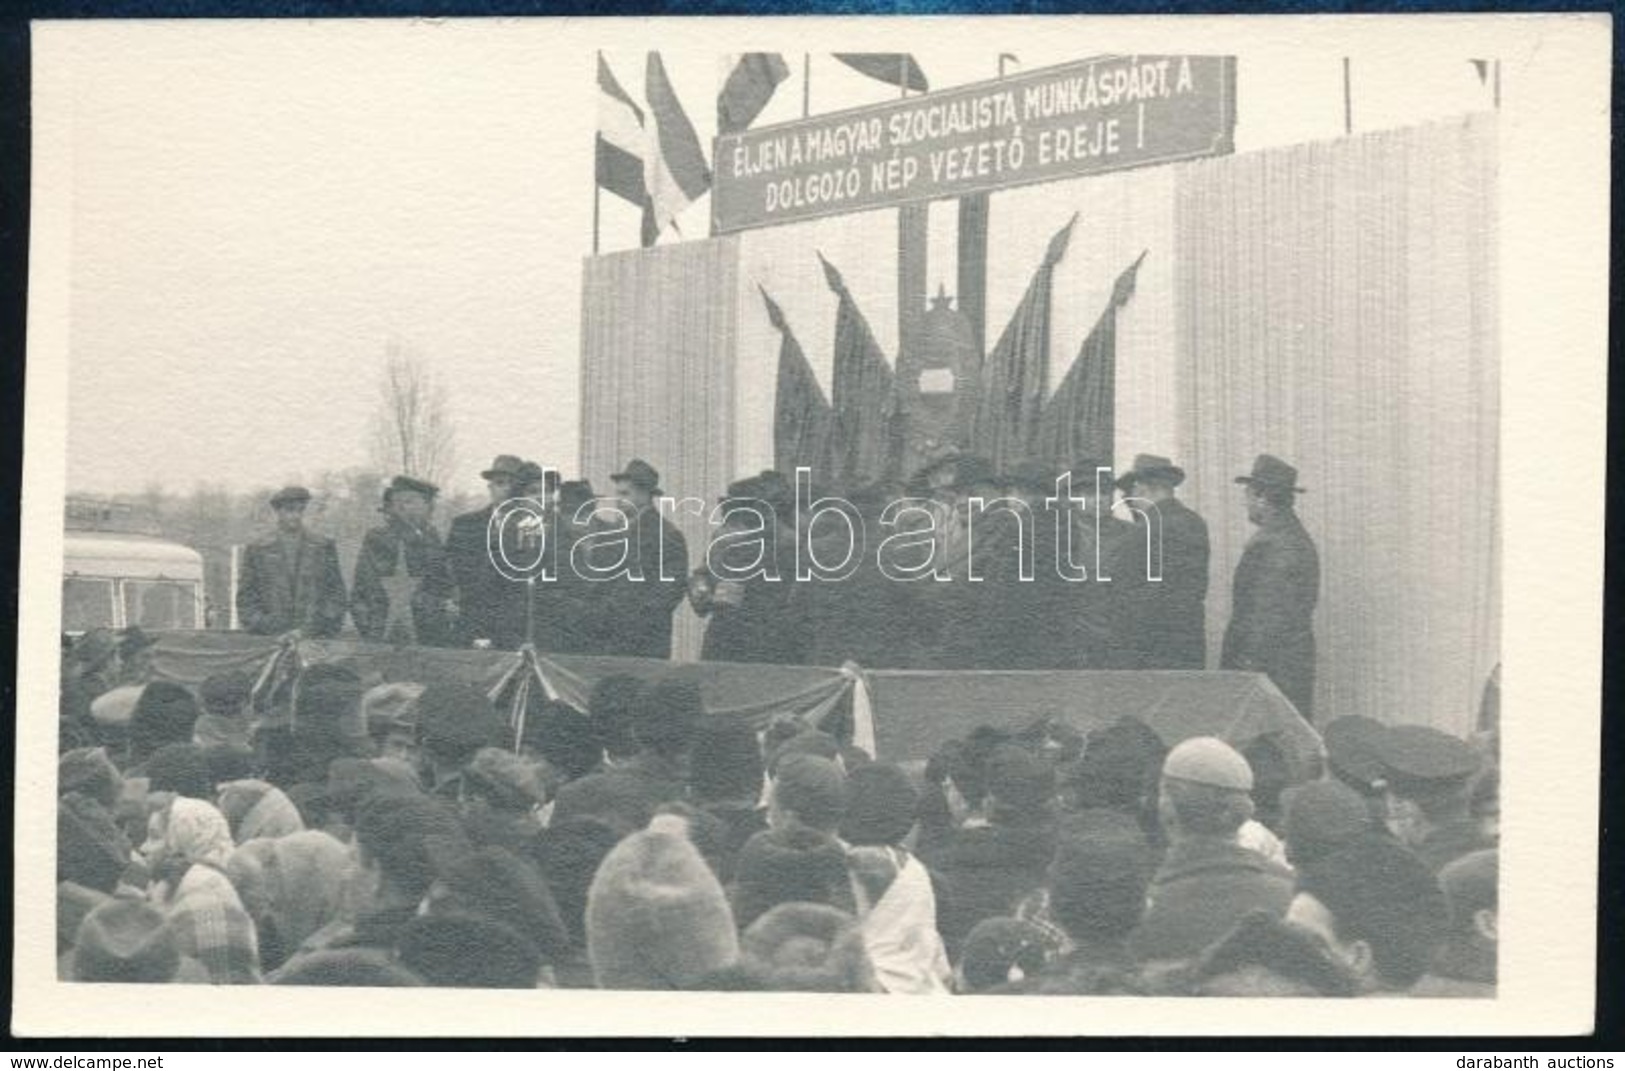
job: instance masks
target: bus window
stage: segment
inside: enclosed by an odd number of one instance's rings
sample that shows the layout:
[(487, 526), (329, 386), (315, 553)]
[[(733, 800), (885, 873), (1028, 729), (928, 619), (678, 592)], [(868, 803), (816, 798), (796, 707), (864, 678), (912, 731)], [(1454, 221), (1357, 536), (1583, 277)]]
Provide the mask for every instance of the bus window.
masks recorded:
[(110, 628), (114, 626), (114, 610), (113, 585), (111, 580), (78, 578), (64, 578), (63, 588), (62, 627), (64, 631), (81, 632), (96, 628)]
[(126, 625), (137, 625), (145, 630), (192, 629), (197, 627), (193, 585), (176, 582), (125, 580), (123, 586)]

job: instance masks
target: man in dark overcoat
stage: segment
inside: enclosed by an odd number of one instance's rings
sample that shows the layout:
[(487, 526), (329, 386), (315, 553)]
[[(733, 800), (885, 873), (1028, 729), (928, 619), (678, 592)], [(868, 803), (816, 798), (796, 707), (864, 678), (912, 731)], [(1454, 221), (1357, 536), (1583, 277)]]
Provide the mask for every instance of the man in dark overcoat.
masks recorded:
[(240, 625), (254, 634), (280, 636), (293, 633), (310, 638), (334, 637), (343, 625), (348, 601), (334, 540), (307, 531), (303, 519), (312, 494), (303, 487), (289, 486), (279, 491), (269, 499), (276, 521), (276, 534), (244, 548), (235, 598)]
[(1297, 486), (1298, 470), (1277, 457), (1265, 454), (1257, 456), (1251, 474), (1235, 478), (1245, 489), (1249, 520), (1258, 528), (1246, 545), (1234, 576), (1231, 617), (1223, 642), (1221, 668), (1265, 672), (1303, 717), (1311, 720), (1315, 675), (1315, 644), (1311, 620), (1319, 594), (1319, 561), (1317, 548), (1294, 510), (1295, 496), (1305, 491)]
[(1160, 579), (1138, 584), (1126, 621), (1125, 650), (1139, 669), (1203, 669), (1206, 657), (1205, 602), (1209, 581), (1210, 542), (1206, 521), (1176, 496), (1175, 489), (1185, 480), (1185, 472), (1165, 457), (1140, 453), (1131, 468), (1115, 481), (1133, 511), (1134, 523), (1142, 537), (1141, 553), (1149, 546), (1153, 565), (1160, 566)]
[(609, 602), (604, 639), (607, 654), (662, 659), (671, 657), (672, 615), (686, 595), (689, 569), (686, 541), (675, 525), (660, 514), (657, 502), (663, 495), (657, 470), (645, 460), (632, 459), (622, 472), (612, 475), (620, 508), (627, 520), (628, 573), (609, 584)]
[(514, 649), (522, 640), (522, 621), (520, 635), (515, 635), (513, 616), (514, 594), (509, 590), (515, 583), (497, 569), (490, 544), (490, 521), (497, 508), (517, 494), (521, 459), (512, 455), (499, 455), (481, 475), (488, 489), (489, 502), (479, 509), (456, 515), (449, 526), (446, 541), (446, 555), (456, 589), (459, 610), (458, 633), (462, 643)]
[(453, 627), (456, 590), (444, 548), (429, 519), (438, 489), (435, 485), (407, 476), (397, 476), (386, 490), (384, 504), (387, 522), (366, 532), (354, 575), (351, 614), (364, 640), (432, 646), (450, 646), (456, 642)]

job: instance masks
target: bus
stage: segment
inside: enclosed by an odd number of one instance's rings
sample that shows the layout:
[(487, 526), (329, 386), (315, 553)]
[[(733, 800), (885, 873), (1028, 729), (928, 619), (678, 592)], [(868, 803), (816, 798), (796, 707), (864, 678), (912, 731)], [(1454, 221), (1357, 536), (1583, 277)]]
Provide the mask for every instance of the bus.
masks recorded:
[(144, 630), (199, 629), (205, 627), (204, 559), (197, 551), (178, 543), (148, 535), (113, 532), (69, 530), (65, 535), (63, 580), (62, 631), (75, 635), (96, 628), (121, 629), (136, 625)]

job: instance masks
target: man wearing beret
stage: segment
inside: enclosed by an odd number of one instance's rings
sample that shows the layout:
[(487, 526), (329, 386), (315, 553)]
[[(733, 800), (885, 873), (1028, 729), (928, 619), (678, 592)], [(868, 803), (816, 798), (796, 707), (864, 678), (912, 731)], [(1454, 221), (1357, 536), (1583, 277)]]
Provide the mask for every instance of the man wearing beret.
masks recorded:
[(429, 520), (437, 488), (432, 484), (407, 476), (397, 476), (385, 491), (386, 523), (366, 532), (356, 566), (351, 611), (359, 633), (368, 641), (438, 646), (452, 646), (455, 587), (444, 549)]
[(269, 499), (275, 516), (276, 530), (271, 537), (244, 548), (236, 599), (239, 621), (248, 631), (260, 635), (294, 635), (322, 639), (338, 634), (346, 614), (347, 596), (334, 541), (305, 530), (304, 517), (311, 495), (304, 487), (285, 487)]
[(1210, 542), (1206, 521), (1177, 497), (1174, 490), (1184, 481), (1185, 471), (1165, 457), (1139, 453), (1131, 469), (1115, 482), (1126, 498), (1135, 498), (1135, 524), (1139, 529), (1160, 542), (1160, 580), (1133, 586), (1134, 599), (1126, 625), (1126, 642), (1141, 669), (1204, 669), (1206, 657), (1205, 602), (1209, 581)]
[(665, 493), (660, 489), (658, 471), (646, 461), (634, 459), (612, 477), (621, 508), (629, 523), (630, 554), (627, 563), (633, 574), (617, 579), (610, 588), (605, 654), (662, 659), (670, 658), (673, 613), (686, 596), (689, 569), (686, 542), (676, 525), (661, 515), (656, 502)]
[(1384, 768), (1390, 830), (1436, 875), (1453, 861), (1472, 852), (1495, 846), (1471, 813), (1470, 798), (1473, 779), (1481, 772), (1482, 759), (1466, 742), (1438, 730), (1418, 725), (1389, 725), (1377, 743)]
[(1290, 870), (1237, 842), (1240, 829), (1253, 815), (1253, 772), (1243, 755), (1214, 737), (1193, 737), (1172, 748), (1164, 762), (1159, 793), (1159, 816), (1171, 844), (1149, 890), (1147, 911), (1131, 940), (1131, 949), (1146, 962), (1190, 960), (1226, 934), (1246, 915), (1259, 910), (1277, 919), (1284, 916), (1293, 896), (1293, 881)]
[[(498, 572), (492, 558), (489, 531), (490, 520), (496, 508), (519, 493), (518, 482), (523, 462), (514, 455), (499, 455), (481, 475), (487, 486), (490, 501), (482, 508), (454, 516), (448, 530), (446, 544), (448, 564), (458, 591), (460, 638), (466, 643), (484, 643), (503, 648), (513, 648), (523, 641), (523, 620), (516, 636), (510, 608), (518, 603), (507, 589), (516, 584)], [(527, 561), (516, 556), (516, 563)]]
[(1295, 496), (1305, 490), (1297, 486), (1298, 470), (1275, 456), (1259, 454), (1250, 475), (1235, 478), (1245, 486), (1248, 518), (1258, 529), (1247, 543), (1234, 576), (1231, 619), (1223, 641), (1221, 668), (1264, 672), (1306, 720), (1311, 720), (1315, 675), (1315, 647), (1311, 619), (1319, 594), (1319, 553), (1294, 510)]

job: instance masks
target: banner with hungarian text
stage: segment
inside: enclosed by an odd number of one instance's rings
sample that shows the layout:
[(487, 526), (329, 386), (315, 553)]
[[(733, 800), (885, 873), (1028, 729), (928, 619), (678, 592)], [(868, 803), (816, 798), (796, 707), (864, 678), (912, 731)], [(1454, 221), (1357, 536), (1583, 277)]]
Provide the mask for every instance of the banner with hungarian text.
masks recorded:
[(713, 231), (719, 234), (813, 218), (1231, 152), (1235, 119), (1233, 56), (1169, 56), (1100, 57), (886, 103), (717, 137), (714, 148)]

